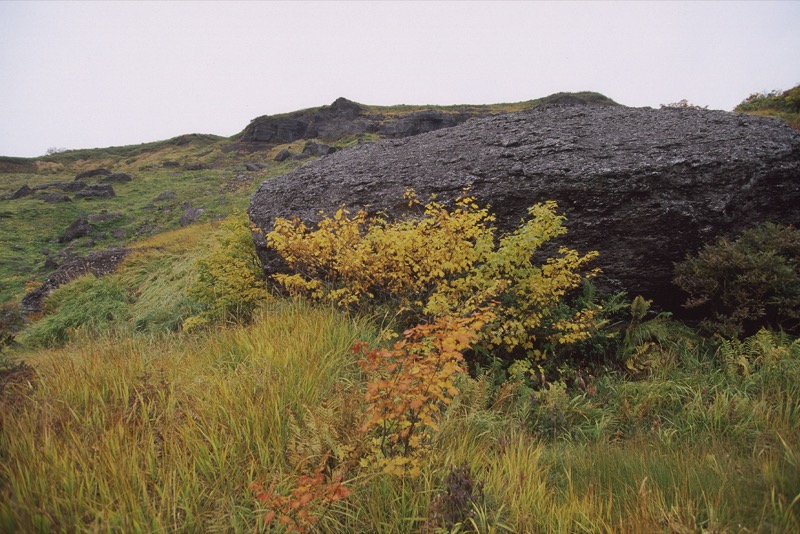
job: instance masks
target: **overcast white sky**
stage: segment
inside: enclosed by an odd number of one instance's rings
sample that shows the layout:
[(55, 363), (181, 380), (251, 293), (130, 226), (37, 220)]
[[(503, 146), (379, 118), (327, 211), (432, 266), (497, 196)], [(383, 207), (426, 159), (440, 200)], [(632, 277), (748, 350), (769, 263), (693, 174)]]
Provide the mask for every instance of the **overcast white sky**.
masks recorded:
[(331, 103), (338, 96), (369, 104), (482, 104), (528, 100), (561, 91), (596, 90), (624, 105), (656, 107), (685, 98), (692, 103), (729, 111), (752, 92), (788, 88), (800, 83), (800, 1), (715, 2), (431, 2), (193, 2), (0, 1), (0, 156), (38, 156), (51, 147), (82, 148), (114, 146), (161, 140), (187, 133), (210, 133), (229, 136), (242, 130), (252, 118)]

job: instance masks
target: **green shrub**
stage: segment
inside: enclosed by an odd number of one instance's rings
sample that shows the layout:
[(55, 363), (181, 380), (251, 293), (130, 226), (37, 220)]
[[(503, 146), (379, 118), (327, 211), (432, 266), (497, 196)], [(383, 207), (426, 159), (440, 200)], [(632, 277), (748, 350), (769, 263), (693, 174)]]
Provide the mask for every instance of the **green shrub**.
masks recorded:
[(23, 340), (29, 345), (44, 347), (54, 347), (63, 345), (78, 332), (97, 333), (109, 330), (127, 321), (129, 313), (129, 306), (134, 300), (117, 276), (109, 276), (98, 278), (92, 275), (88, 275), (58, 289), (51, 294), (46, 303), (46, 316), (29, 329)]
[(735, 108), (736, 112), (779, 118), (787, 121), (790, 125), (796, 129), (800, 129), (800, 85), (783, 92), (776, 90), (769, 92), (752, 94)]
[(685, 306), (702, 310), (706, 316), (701, 325), (708, 331), (726, 336), (751, 335), (762, 327), (782, 328), (788, 332), (800, 333), (800, 232), (796, 228), (767, 223), (746, 231), (735, 241), (724, 238), (712, 245), (708, 245), (695, 257), (690, 257), (676, 267), (675, 283), (690, 295)]
[(188, 319), (184, 324), (184, 328), (190, 328), (208, 323), (209, 321), (219, 319), (237, 322), (249, 320), (257, 306), (268, 297), (266, 286), (259, 258), (257, 257), (250, 227), (246, 218), (240, 213), (235, 213), (223, 222), (216, 236), (216, 241), (207, 257), (197, 261), (197, 278), (189, 289), (189, 295), (198, 301), (204, 308), (202, 312)]

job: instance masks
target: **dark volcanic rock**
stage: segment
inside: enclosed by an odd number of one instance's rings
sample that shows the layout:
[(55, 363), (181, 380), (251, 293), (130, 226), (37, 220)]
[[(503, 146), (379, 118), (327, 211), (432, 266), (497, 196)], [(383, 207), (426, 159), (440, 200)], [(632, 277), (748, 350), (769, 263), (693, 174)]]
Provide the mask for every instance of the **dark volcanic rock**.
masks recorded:
[(187, 170), (206, 170), (210, 168), (206, 165), (200, 163), (196, 163), (194, 164), (190, 164), (185, 166), (186, 171)]
[(133, 179), (129, 174), (123, 173), (114, 173), (104, 177), (103, 181), (108, 183), (117, 182), (129, 182)]
[(379, 133), (383, 136), (395, 138), (413, 135), (459, 124), (474, 116), (485, 116), (490, 112), (486, 109), (475, 108), (472, 112), (447, 113), (436, 110), (423, 110), (398, 119), (387, 119), (384, 115), (368, 113), (366, 107), (343, 98), (339, 98), (329, 106), (308, 109), (281, 115), (259, 117), (253, 120), (243, 132), (240, 145), (279, 145), (303, 139), (337, 140), (348, 136), (369, 133)]
[[(315, 161), (284, 176), (263, 182), (251, 202), (249, 213), (254, 223), (268, 233), (276, 217), (297, 216), (306, 221), (317, 221), (319, 209), (331, 214), (343, 203), (352, 208), (366, 207), (371, 211), (385, 210), (394, 217), (403, 214), (403, 191), (413, 187), (422, 200), (435, 193), (440, 200), (451, 201), (466, 186), (497, 215), (497, 226), (505, 232), (517, 226), (531, 204), (550, 199), (558, 200), (560, 211), (566, 215), (569, 233), (561, 241), (581, 252), (598, 249), (600, 256), (595, 263), (604, 270), (597, 282), (606, 290), (624, 289), (633, 295), (642, 294), (673, 310), (683, 299), (671, 283), (673, 264), (722, 235), (732, 235), (763, 220), (800, 226), (800, 134), (778, 120), (716, 111), (556, 105), (548, 105), (532, 110), (471, 121), (462, 125), (417, 136), (355, 147)], [(255, 234), (259, 252), (268, 273), (283, 269), (280, 259), (264, 247), (263, 235)]]
[(316, 142), (312, 141), (309, 141), (305, 144), (302, 152), (311, 156), (323, 156), (331, 154), (336, 151), (336, 149), (326, 144)]
[(258, 172), (262, 170), (258, 165), (251, 163), (245, 163), (245, 166), (244, 164), (246, 170), (252, 172)]
[(338, 98), (332, 105), (298, 111), (281, 115), (260, 117), (252, 121), (244, 131), (242, 138), (242, 143), (263, 143), (276, 145), (293, 142), (299, 139), (310, 139), (314, 138), (331, 139), (337, 139), (348, 135), (362, 133), (376, 130), (371, 121), (361, 117), (364, 109), (361, 105), (343, 98)]
[(130, 251), (130, 249), (119, 248), (90, 253), (86, 258), (72, 256), (65, 259), (55, 271), (51, 273), (41, 286), (25, 295), (21, 302), (20, 308), (23, 313), (36, 313), (41, 311), (44, 298), (57, 288), (80, 276), (90, 273), (100, 276), (114, 272), (119, 264)]
[(65, 194), (61, 193), (47, 193), (40, 197), (44, 202), (49, 203), (55, 203), (70, 202), (71, 200), (69, 196)]
[(75, 193), (75, 197), (88, 198), (106, 198), (115, 197), (116, 195), (111, 184), (91, 184), (80, 190)]
[(291, 152), (287, 149), (282, 149), (282, 150), (278, 152), (274, 159), (278, 162), (282, 162), (291, 157)]
[(63, 191), (68, 192), (75, 192), (85, 188), (86, 184), (81, 181), (75, 181), (68, 183), (64, 183), (58, 184), (57, 188)]
[(156, 203), (157, 202), (161, 202), (177, 198), (176, 197), (176, 193), (172, 190), (168, 190), (163, 192), (153, 199), (152, 202)]
[(115, 220), (123, 217), (122, 213), (116, 213), (100, 212), (102, 213), (90, 215), (88, 218), (89, 221), (93, 223), (100, 224)]
[(85, 183), (81, 181), (74, 181), (70, 182), (58, 182), (38, 185), (33, 187), (33, 191), (52, 189), (58, 189), (62, 191), (69, 192), (73, 192), (77, 191), (86, 187)]
[(388, 123), (381, 127), (380, 132), (384, 137), (395, 138), (407, 137), (440, 129), (451, 127), (464, 122), (471, 116), (467, 114), (447, 114), (437, 110), (427, 110), (419, 112), (413, 113), (398, 120)]
[(81, 237), (89, 236), (93, 229), (87, 219), (82, 217), (73, 222), (65, 231), (63, 235), (59, 239), (60, 242), (64, 243), (72, 241)]
[(184, 207), (184, 212), (179, 221), (180, 226), (186, 226), (193, 223), (197, 221), (204, 212), (204, 208), (194, 208), (189, 204)]
[(99, 168), (81, 173), (75, 176), (75, 180), (79, 180), (99, 176), (107, 176), (113, 174), (110, 170), (103, 168)]
[(31, 195), (33, 191), (26, 183), (11, 195), (11, 200), (15, 200)]

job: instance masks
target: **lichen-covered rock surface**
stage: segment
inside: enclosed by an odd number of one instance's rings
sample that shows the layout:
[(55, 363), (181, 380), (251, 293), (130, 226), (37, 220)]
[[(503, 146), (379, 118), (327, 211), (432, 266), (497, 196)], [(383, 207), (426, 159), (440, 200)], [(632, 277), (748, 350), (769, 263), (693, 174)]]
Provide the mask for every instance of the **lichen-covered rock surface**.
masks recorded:
[[(404, 214), (403, 192), (412, 187), (423, 200), (434, 194), (443, 201), (453, 200), (466, 186), (497, 215), (497, 226), (505, 232), (517, 226), (531, 204), (554, 198), (567, 218), (568, 234), (561, 242), (582, 251), (599, 250), (597, 264), (604, 272), (597, 281), (606, 290), (622, 289), (654, 299), (663, 306), (676, 309), (683, 298), (671, 283), (674, 263), (723, 235), (733, 235), (761, 221), (800, 225), (800, 134), (778, 120), (719, 111), (580, 105), (549, 105), (526, 111), (474, 120), (458, 126), (410, 137), (354, 147), (312, 162), (280, 178), (265, 181), (251, 200), (250, 217), (257, 226), (269, 232), (276, 217), (297, 217), (312, 222), (318, 220), (320, 209), (332, 214), (341, 205), (399, 216)], [(264, 247), (263, 235), (255, 234), (260, 256), (268, 273), (282, 269), (281, 259)]]

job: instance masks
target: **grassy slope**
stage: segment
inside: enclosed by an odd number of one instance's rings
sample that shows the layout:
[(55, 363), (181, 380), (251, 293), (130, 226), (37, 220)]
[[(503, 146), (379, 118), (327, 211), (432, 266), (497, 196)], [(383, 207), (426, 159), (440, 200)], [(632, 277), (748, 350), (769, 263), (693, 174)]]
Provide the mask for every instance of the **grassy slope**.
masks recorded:
[[(48, 204), (39, 195), (53, 190), (44, 191), (18, 200), (0, 200), (0, 303), (20, 296), (24, 284), (31, 280), (41, 282), (48, 272), (42, 267), (46, 258), (66, 249), (72, 253), (85, 253), (91, 250), (126, 245), (132, 241), (153, 234), (178, 228), (185, 203), (205, 209), (200, 221), (214, 220), (237, 210), (246, 209), (249, 199), (262, 180), (282, 174), (296, 167), (299, 163), (288, 161), (280, 164), (273, 161), (275, 150), (246, 154), (227, 153), (222, 150), (226, 142), (190, 137), (188, 144), (180, 144), (173, 141), (148, 145), (146, 151), (138, 147), (68, 152), (36, 160), (37, 173), (0, 173), (0, 198), (11, 194), (24, 184), (34, 187), (41, 184), (72, 181), (78, 172), (100, 167), (130, 174), (133, 178), (132, 182), (112, 184), (117, 197), (106, 199), (76, 199), (71, 202)], [(69, 243), (59, 243), (58, 239), (69, 225), (80, 217), (87, 217), (104, 213), (119, 214), (123, 217), (104, 222), (91, 222), (95, 234)], [(211, 168), (191, 171), (179, 167), (162, 167), (164, 161), (176, 161), (182, 164), (201, 163)], [(247, 172), (242, 165), (247, 161), (271, 162), (270, 167), (261, 172)], [(174, 197), (157, 202), (153, 200), (166, 191), (174, 191)], [(87, 183), (97, 183), (99, 178), (90, 178)]]
[[(56, 530), (186, 531), (263, 531), (262, 511), (248, 485), (257, 480), (275, 481), (281, 491), (289, 491), (297, 476), (316, 465), (325, 455), (358, 443), (365, 383), (349, 349), (354, 339), (376, 340), (376, 330), (364, 320), (285, 301), (273, 301), (249, 327), (228, 327), (193, 335), (80, 338), (71, 346), (25, 354), (38, 375), (7, 385), (2, 397), (0, 447), (0, 530), (30, 532)], [(354, 494), (325, 514), (321, 532), (424, 532), (436, 495), (443, 492), (450, 467), (467, 464), (475, 482), (484, 481), (484, 496), (472, 518), (480, 531), (541, 532), (790, 532), (800, 526), (800, 343), (791, 348), (750, 356), (746, 374), (734, 347), (723, 364), (701, 351), (664, 351), (656, 374), (634, 383), (613, 374), (594, 381), (595, 394), (553, 386), (535, 395), (521, 382), (492, 387), (491, 380), (461, 377), (461, 395), (448, 411), (432, 451), (417, 479), (390, 477), (353, 464), (335, 466)]]
[[(5, 384), (0, 395), (0, 531), (97, 530), (146, 531), (261, 531), (264, 510), (247, 487), (256, 480), (275, 481), (283, 492), (327, 454), (358, 446), (363, 418), (365, 381), (349, 348), (356, 338), (376, 343), (378, 330), (368, 320), (278, 299), (269, 301), (250, 326), (221, 326), (206, 332), (171, 334), (166, 320), (187, 315), (186, 287), (194, 278), (194, 261), (208, 250), (213, 228), (209, 223), (164, 233), (133, 244), (137, 249), (115, 274), (100, 280), (85, 278), (73, 283), (84, 295), (110, 283), (134, 296), (115, 323), (101, 326), (101, 332), (75, 331), (72, 343), (60, 349), (31, 349), (15, 353), (36, 370)], [(325, 514), (322, 532), (423, 532), (452, 467), (468, 464), (474, 482), (483, 481), (485, 497), (472, 515), (478, 531), (543, 532), (792, 532), (800, 523), (800, 343), (763, 335), (747, 345), (728, 343), (718, 348), (682, 344), (654, 353), (651, 375), (635, 382), (614, 373), (590, 381), (586, 391), (566, 382), (535, 389), (523, 382), (496, 383), (489, 375), (476, 379), (463, 376), (458, 384), (461, 394), (449, 409), (419, 478), (403, 480), (351, 464), (338, 465), (354, 495)]]
[[(194, 260), (206, 253), (213, 225), (207, 222), (176, 230), (183, 200), (208, 207), (212, 217), (245, 205), (258, 180), (287, 170), (277, 166), (252, 176), (239, 170), (242, 161), (271, 161), (272, 153), (247, 155), (223, 152), (224, 141), (205, 138), (152, 144), (147, 150), (126, 147), (81, 155), (62, 154), (36, 161), (38, 172), (0, 175), (0, 195), (22, 185), (70, 180), (79, 171), (100, 166), (134, 174), (134, 182), (117, 186), (119, 198), (51, 205), (32, 199), (1, 203), (0, 266), (26, 267), (41, 247), (59, 247), (48, 240), (80, 214), (128, 210), (129, 215), (98, 229), (105, 232), (124, 227), (137, 249), (106, 282), (131, 293), (120, 321), (103, 327), (103, 334), (74, 332), (74, 342), (60, 349), (28, 349), (15, 352), (36, 370), (16, 373), (0, 390), (0, 531), (266, 531), (259, 519), (264, 512), (247, 486), (257, 479), (276, 480), (283, 491), (326, 452), (358, 439), (365, 383), (348, 349), (355, 339), (377, 340), (376, 328), (366, 320), (279, 300), (269, 302), (249, 328), (230, 326), (195, 334), (171, 333), (192, 309), (185, 292), (195, 275)], [(800, 527), (800, 343), (762, 339), (753, 350), (731, 345), (664, 349), (654, 362), (656, 371), (638, 382), (613, 374), (594, 380), (595, 394), (557, 384), (536, 392), (520, 382), (496, 387), (490, 379), (461, 378), (461, 395), (449, 410), (419, 479), (399, 479), (351, 466), (345, 476), (355, 495), (326, 513), (322, 532), (423, 532), (436, 495), (444, 491), (450, 467), (468, 463), (476, 480), (485, 481), (485, 497), (464, 530), (528, 532), (793, 532)], [(201, 162), (214, 166), (209, 172), (161, 168), (162, 161)], [(149, 200), (168, 188), (177, 192), (166, 209), (148, 209)], [(27, 274), (8, 269), (0, 277), (13, 282), (7, 295), (16, 295)], [(144, 223), (167, 231), (142, 240), (135, 230)], [(91, 291), (98, 283), (86, 278), (76, 283)]]

